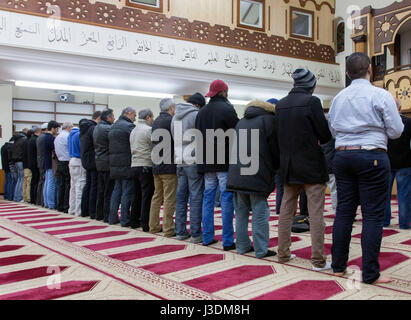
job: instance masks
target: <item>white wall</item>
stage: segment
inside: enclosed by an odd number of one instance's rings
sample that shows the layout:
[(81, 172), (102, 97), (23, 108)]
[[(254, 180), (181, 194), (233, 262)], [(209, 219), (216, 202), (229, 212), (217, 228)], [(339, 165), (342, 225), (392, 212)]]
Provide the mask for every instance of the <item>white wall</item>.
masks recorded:
[[(393, 0), (372, 0), (374, 1), (366, 0), (336, 0), (336, 9), (335, 16), (336, 18), (341, 17), (344, 19), (346, 28), (345, 33), (345, 51), (337, 55), (336, 61), (341, 67), (341, 74), (344, 75), (345, 73), (345, 57), (353, 53), (353, 42), (351, 38), (352, 32), (349, 25), (350, 10), (347, 9), (355, 10), (352, 6), (356, 6), (360, 8), (360, 10), (370, 5), (375, 9), (379, 8), (383, 8), (388, 6), (396, 1)], [(393, 59), (392, 57), (388, 57), (388, 64), (392, 63)], [(389, 51), (388, 49), (388, 54), (390, 54)]]
[(2, 128), (2, 136), (0, 139), (0, 147), (12, 137), (12, 85), (0, 85), (0, 114), (1, 112), (0, 120), (0, 124)]

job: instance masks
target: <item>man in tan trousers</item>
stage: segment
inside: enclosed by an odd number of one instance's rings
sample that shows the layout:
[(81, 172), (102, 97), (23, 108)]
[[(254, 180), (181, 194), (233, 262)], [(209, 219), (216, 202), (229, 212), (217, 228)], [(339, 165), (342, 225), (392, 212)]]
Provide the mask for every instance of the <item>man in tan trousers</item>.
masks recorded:
[(312, 248), (311, 262), (313, 271), (321, 271), (331, 268), (331, 263), (326, 261), (326, 257), (324, 253), (324, 237), (325, 225), (323, 216), (326, 185), (328, 176), (325, 157), (320, 145), (326, 143), (332, 139), (320, 100), (312, 95), (316, 86), (316, 79), (314, 74), (306, 69), (297, 69), (293, 74), (294, 86), (289, 95), (278, 102), (276, 106), (276, 121), (280, 151), (280, 175), (284, 185), (284, 193), (281, 204), (278, 231), (279, 242), (278, 247), (278, 258), (280, 262), (286, 262), (295, 257), (290, 251), (291, 241), (291, 230), (297, 206), (298, 196), (303, 188), (306, 192), (308, 205)]
[[(175, 103), (172, 99), (166, 99), (160, 100), (160, 114), (155, 120), (152, 126), (152, 138), (153, 150), (152, 155), (153, 165), (152, 170), (154, 177), (155, 192), (152, 198), (150, 210), (149, 227), (151, 233), (157, 233), (163, 231), (165, 237), (174, 237), (175, 233), (173, 217), (175, 212), (176, 204), (176, 196), (178, 181), (176, 170), (176, 165), (174, 159), (174, 144), (171, 132), (171, 122), (174, 115)], [(160, 221), (160, 209), (162, 204), (164, 205), (163, 214), (163, 227), (161, 230)]]

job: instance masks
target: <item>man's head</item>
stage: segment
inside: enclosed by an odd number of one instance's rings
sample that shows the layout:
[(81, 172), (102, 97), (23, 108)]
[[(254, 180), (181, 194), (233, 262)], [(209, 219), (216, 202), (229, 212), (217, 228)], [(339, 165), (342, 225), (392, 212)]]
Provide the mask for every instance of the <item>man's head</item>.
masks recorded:
[(68, 132), (70, 132), (72, 129), (73, 128), (73, 124), (70, 122), (65, 122), (62, 126), (62, 130), (64, 130)]
[(312, 93), (315, 89), (317, 81), (315, 76), (311, 71), (307, 69), (299, 68), (300, 69), (296, 69), (292, 75), (292, 77), (294, 80), (294, 87), (297, 88), (302, 88)]
[(133, 122), (137, 121), (136, 120), (136, 113), (135, 109), (131, 108), (132, 107), (128, 107), (124, 109), (123, 110), (121, 115), (124, 117), (126, 117)]
[(53, 120), (51, 120), (48, 124), (47, 130), (53, 135), (57, 135), (59, 131), (59, 129), (61, 126), (59, 123)]
[(47, 132), (48, 124), (49, 123), (43, 123), (41, 127), (41, 131), (45, 132), (46, 130)]
[(101, 117), (101, 111), (95, 111), (92, 116), (92, 120), (96, 122), (97, 124), (100, 121)]
[(204, 97), (201, 93), (196, 93), (192, 95), (191, 95), (187, 101), (187, 102), (192, 104), (198, 108), (200, 109), (201, 108), (205, 105), (206, 101)]
[(139, 119), (144, 120), (151, 125), (153, 124), (154, 120), (154, 116), (151, 110), (147, 108), (139, 111)]
[(371, 61), (369, 57), (365, 54), (360, 52), (357, 52), (350, 55), (347, 59), (346, 63), (347, 75), (352, 81), (358, 79), (366, 79), (371, 80), (372, 70)]
[(219, 95), (226, 98), (228, 97), (228, 86), (224, 81), (220, 80), (214, 80), (210, 85), (209, 91), (206, 95), (206, 97), (210, 97), (211, 98), (217, 95)]
[(29, 130), (28, 128), (24, 128), (22, 131), (23, 133), (27, 135)]
[(171, 115), (173, 116), (174, 115), (175, 107), (175, 103), (173, 99), (169, 98), (164, 98), (166, 99), (162, 99), (159, 104), (161, 112), (167, 112)]
[(105, 121), (112, 124), (115, 120), (115, 117), (112, 109), (106, 108), (108, 109), (104, 109), (101, 114), (101, 120)]
[(37, 126), (35, 126), (34, 128), (33, 126), (34, 135), (39, 136), (42, 130), (41, 127)]

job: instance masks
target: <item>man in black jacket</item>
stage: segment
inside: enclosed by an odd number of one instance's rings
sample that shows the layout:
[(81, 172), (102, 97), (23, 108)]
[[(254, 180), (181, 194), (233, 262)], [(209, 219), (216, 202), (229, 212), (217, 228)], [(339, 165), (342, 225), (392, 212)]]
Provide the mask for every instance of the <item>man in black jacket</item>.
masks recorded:
[(93, 140), (95, 152), (95, 159), (98, 176), (97, 198), (96, 209), (96, 220), (104, 220), (104, 222), (108, 222), (110, 207), (110, 200), (114, 185), (114, 181), (110, 177), (109, 148), (109, 142), (108, 135), (115, 120), (114, 114), (112, 109), (104, 109), (101, 114), (101, 119), (95, 128), (93, 134)]
[(5, 172), (4, 196), (5, 201), (6, 200), (12, 200), (13, 196), (11, 191), (12, 187), (12, 178), (10, 170), (9, 156), (8, 155), (9, 151), (8, 150), (11, 146), (10, 142), (6, 142), (2, 147), (1, 150), (2, 168)]
[(12, 153), (12, 160), (15, 166), (17, 173), (17, 181), (15, 187), (13, 200), (19, 202), (23, 202), (23, 191), (24, 169), (23, 165), (24, 151), (24, 145), (27, 138), (25, 134), (21, 132), (14, 134), (13, 139), (14, 137), (14, 142), (11, 149)]
[(39, 171), (39, 181), (38, 185), (37, 190), (36, 204), (39, 205), (44, 206), (44, 201), (43, 192), (45, 180), (44, 158), (42, 145), (47, 131), (48, 123), (43, 123), (41, 127), (41, 132), (36, 141), (37, 155), (37, 163)]
[(116, 224), (119, 222), (118, 215), (118, 210), (121, 202), (121, 213), (120, 220), (121, 226), (126, 227), (130, 226), (130, 210), (133, 194), (133, 187), (131, 163), (130, 135), (135, 126), (134, 123), (136, 120), (136, 113), (135, 109), (128, 107), (123, 110), (120, 117), (113, 125), (108, 135), (109, 143), (109, 152), (110, 178), (115, 180), (115, 183), (110, 202), (110, 210), (108, 220), (109, 224)]
[[(152, 170), (154, 177), (154, 182), (155, 190), (153, 195), (150, 209), (149, 228), (151, 233), (156, 233), (161, 232), (160, 221), (160, 207), (164, 203), (163, 216), (163, 228), (164, 236), (171, 237), (175, 235), (175, 227), (173, 219), (176, 206), (176, 196), (178, 181), (176, 170), (176, 166), (174, 162), (174, 144), (171, 132), (171, 124), (175, 109), (175, 102), (171, 99), (167, 98), (160, 101), (160, 114), (153, 123), (152, 127), (153, 137), (152, 135), (153, 155), (153, 165)], [(164, 143), (162, 139), (157, 139), (155, 133), (158, 129), (162, 129), (169, 134), (170, 140), (162, 150), (157, 150), (156, 145), (160, 146), (160, 143)], [(160, 162), (156, 162), (156, 157), (157, 153), (162, 158)]]
[(39, 181), (39, 171), (37, 161), (37, 146), (36, 142), (41, 132), (41, 127), (35, 127), (32, 137), (28, 140), (27, 145), (27, 150), (28, 168), (31, 170), (32, 176), (30, 187), (30, 204), (36, 204), (37, 193), (37, 189)]
[(79, 122), (80, 134), (80, 150), (82, 166), (86, 171), (86, 184), (83, 190), (81, 204), (81, 215), (84, 217), (89, 216), (94, 220), (96, 216), (97, 181), (97, 175), (93, 137), (94, 129), (100, 120), (101, 115), (101, 111), (95, 111), (91, 120), (87, 119), (83, 119)]
[(24, 171), (23, 186), (22, 188), (23, 192), (23, 201), (27, 203), (31, 203), (31, 188), (32, 172), (28, 165), (29, 165), (28, 152), (28, 143), (29, 139), (33, 136), (34, 131), (32, 129), (28, 130), (26, 134), (26, 138), (23, 145), (23, 167)]
[(280, 262), (286, 262), (295, 257), (290, 251), (291, 241), (291, 230), (297, 203), (298, 196), (304, 187), (308, 201), (308, 210), (310, 218), (310, 228), (312, 243), (312, 269), (316, 271), (330, 269), (331, 265), (327, 262), (324, 252), (324, 237), (325, 225), (323, 216), (326, 185), (328, 178), (325, 156), (321, 149), (320, 144), (324, 144), (331, 139), (331, 135), (320, 100), (312, 95), (316, 86), (316, 79), (313, 73), (306, 69), (297, 69), (292, 75), (294, 82), (294, 87), (287, 97), (280, 100), (276, 107), (276, 122), (280, 151), (280, 172), (281, 178), (284, 183), (284, 194), (281, 206), (278, 231), (279, 242), (278, 247), (278, 254)]
[[(275, 173), (279, 166), (279, 151), (276, 131), (274, 126), (275, 116), (275, 106), (267, 102), (257, 100), (249, 103), (245, 108), (244, 117), (237, 124), (236, 129), (237, 143), (231, 157), (226, 190), (234, 192), (234, 206), (236, 214), (236, 247), (239, 255), (253, 250), (248, 233), (249, 214), (252, 210), (252, 233), (256, 258), (262, 258), (277, 255), (274, 251), (268, 250), (269, 242), (269, 223), (270, 209), (266, 198), (275, 190)], [(250, 155), (250, 163), (242, 163), (244, 156)], [(243, 137), (246, 132), (245, 140)]]
[[(204, 173), (205, 187), (203, 201), (203, 215), (202, 219), (203, 227), (203, 245), (207, 246), (218, 241), (214, 238), (214, 207), (216, 191), (219, 187), (221, 194), (221, 203), (223, 226), (223, 233), (222, 237), (224, 250), (226, 251), (235, 249), (233, 224), (234, 209), (232, 192), (226, 191), (227, 174), (229, 167), (230, 143), (233, 139), (235, 132), (234, 128), (239, 120), (234, 108), (228, 100), (228, 85), (221, 80), (214, 80), (210, 86), (210, 90), (206, 96), (211, 98), (208, 104), (200, 110), (197, 116), (195, 127), (201, 132), (203, 141), (203, 159), (198, 159), (197, 164), (199, 173)], [(210, 129), (216, 133), (210, 135)], [(212, 158), (212, 152), (215, 152)]]
[[(394, 140), (390, 139), (388, 141), (388, 149), (387, 151), (391, 166), (391, 171), (389, 188), (387, 206), (384, 218), (384, 227), (388, 227), (390, 225), (391, 217), (391, 199), (393, 182), (396, 178), (397, 186), (398, 203), (399, 223), (400, 229), (410, 229), (411, 217), (411, 119), (401, 115), (401, 118), (404, 125), (404, 130), (400, 138)], [(401, 111), (401, 102), (397, 99), (398, 110)]]

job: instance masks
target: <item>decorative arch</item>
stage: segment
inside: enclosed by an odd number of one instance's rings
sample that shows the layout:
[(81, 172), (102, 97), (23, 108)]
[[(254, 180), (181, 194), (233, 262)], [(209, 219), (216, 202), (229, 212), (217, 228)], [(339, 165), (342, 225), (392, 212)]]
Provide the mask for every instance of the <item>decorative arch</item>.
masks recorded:
[(345, 20), (341, 18), (337, 18), (335, 24), (335, 34), (336, 52), (337, 54), (345, 51)]
[[(305, 4), (310, 1), (314, 3), (315, 6), (317, 11), (320, 11), (322, 6), (325, 5), (327, 5), (329, 8), (332, 14), (335, 14), (335, 9), (329, 2), (325, 1), (319, 3), (318, 4), (316, 0), (299, 0), (300, 4), (303, 8), (307, 5)], [(289, 0), (284, 0), (284, 2), (288, 4), (291, 1)]]

